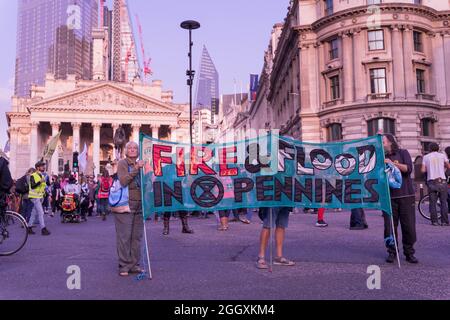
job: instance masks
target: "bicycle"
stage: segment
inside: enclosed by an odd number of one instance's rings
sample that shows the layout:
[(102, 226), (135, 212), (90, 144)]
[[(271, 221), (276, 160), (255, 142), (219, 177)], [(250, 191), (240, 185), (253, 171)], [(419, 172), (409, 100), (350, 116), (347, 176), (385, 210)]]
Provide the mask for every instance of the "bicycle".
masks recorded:
[(21, 250), (24, 246), (27, 241), (28, 237), (28, 226), (26, 220), (19, 214), (15, 212), (6, 210), (7, 211), (0, 212), (0, 256), (9, 256), (14, 254)]
[[(418, 209), (421, 216), (428, 220), (431, 220), (430, 209), (429, 211), (430, 205), (430, 195), (428, 194), (423, 196), (422, 196), (418, 204)], [(441, 217), (441, 204), (439, 199), (437, 199), (436, 209), (437, 211), (437, 218), (440, 219)]]

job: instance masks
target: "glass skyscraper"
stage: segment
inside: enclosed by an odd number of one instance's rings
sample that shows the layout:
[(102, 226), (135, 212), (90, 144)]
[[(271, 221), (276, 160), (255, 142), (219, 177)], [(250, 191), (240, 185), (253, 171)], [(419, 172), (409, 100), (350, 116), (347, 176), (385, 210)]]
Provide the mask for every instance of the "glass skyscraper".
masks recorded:
[(211, 116), (213, 121), (214, 115), (218, 115), (219, 109), (219, 74), (210, 56), (206, 47), (204, 45), (201, 60), (199, 73), (197, 81), (197, 87), (195, 101), (194, 110), (201, 109), (207, 109), (211, 110)]
[(45, 81), (45, 73), (52, 73), (56, 79), (66, 79), (68, 74), (73, 74), (79, 79), (92, 79), (92, 28), (98, 25), (98, 0), (19, 0), (18, 7), (18, 24), (15, 83), (15, 96), (26, 97), (30, 95), (31, 84), (43, 85)]

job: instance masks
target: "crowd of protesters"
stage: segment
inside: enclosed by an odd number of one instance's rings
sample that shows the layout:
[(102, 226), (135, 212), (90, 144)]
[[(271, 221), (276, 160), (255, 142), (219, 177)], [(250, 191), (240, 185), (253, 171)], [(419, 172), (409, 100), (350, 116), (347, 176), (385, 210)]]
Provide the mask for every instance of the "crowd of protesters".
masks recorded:
[(82, 221), (87, 221), (87, 217), (91, 217), (95, 214), (105, 220), (109, 213), (108, 201), (109, 191), (112, 185), (112, 179), (109, 175), (108, 171), (104, 169), (104, 174), (97, 177), (86, 175), (79, 175), (75, 173), (67, 173), (60, 175), (54, 175), (50, 177), (46, 172), (46, 162), (38, 161), (33, 168), (28, 169), (22, 177), (16, 181), (13, 181), (13, 186), (8, 193), (8, 204), (9, 208), (21, 214), (25, 219), (29, 226), (29, 234), (34, 234), (35, 223), (38, 223), (41, 229), (41, 234), (47, 236), (50, 232), (45, 225), (45, 216), (54, 217), (62, 214), (61, 203), (65, 195), (70, 194), (74, 196), (78, 211)]
[[(7, 157), (0, 153), (0, 209), (4, 210), (7, 202), (7, 194), (11, 192), (9, 204), (11, 208), (20, 212), (29, 224), (29, 234), (34, 234), (33, 228), (35, 223), (39, 224), (42, 235), (51, 235), (46, 226), (44, 218), (46, 214), (53, 217), (60, 211), (60, 203), (65, 194), (72, 194), (76, 197), (82, 219), (93, 216), (94, 212), (104, 220), (110, 211), (108, 201), (110, 190), (115, 180), (120, 181), (121, 186), (129, 188), (129, 208), (127, 212), (114, 213), (120, 276), (142, 272), (139, 265), (143, 226), (142, 211), (141, 187), (138, 175), (144, 164), (139, 158), (138, 144), (130, 141), (125, 148), (126, 158), (118, 162), (114, 179), (106, 168), (100, 176), (79, 176), (75, 173), (49, 177), (45, 170), (46, 164), (40, 161), (26, 172), (24, 176), (16, 181), (12, 181), (9, 171)], [(391, 195), (392, 217), (384, 211), (384, 239), (387, 250), (386, 262), (393, 263), (397, 257), (395, 242), (398, 237), (397, 228), (401, 227), (403, 250), (407, 262), (415, 264), (419, 262), (415, 256), (416, 230), (416, 213), (415, 190), (412, 179), (412, 174), (414, 169), (411, 157), (408, 151), (401, 148), (393, 135), (385, 134), (382, 139), (386, 156), (386, 164), (394, 166), (398, 169), (402, 177), (401, 188), (389, 190)], [(433, 142), (430, 146), (431, 152), (423, 158), (421, 172), (425, 174), (425, 180), (430, 196), (431, 225), (436, 226), (449, 226), (448, 211), (450, 204), (450, 166), (449, 161), (450, 147), (445, 150), (445, 154), (439, 152), (439, 146)], [(276, 255), (274, 261), (274, 265), (292, 266), (296, 263), (283, 256), (283, 246), (290, 215), (298, 210), (283, 208), (262, 208), (258, 210), (262, 225), (259, 250), (256, 265), (259, 270), (269, 268), (265, 257), (270, 235), (270, 229), (274, 229)], [(229, 217), (232, 212), (235, 220), (250, 225), (253, 209), (238, 209), (236, 210), (222, 210), (217, 213), (218, 231), (225, 231), (229, 229)], [(364, 210), (360, 209), (351, 209), (350, 230), (363, 230), (368, 228)], [(304, 208), (305, 213), (311, 212), (317, 215), (316, 227), (327, 227), (324, 217), (325, 208), (312, 209)], [(182, 211), (173, 214), (181, 219), (183, 233), (192, 234), (193, 230), (188, 226), (188, 216), (196, 214)], [(171, 213), (164, 213), (163, 218), (163, 235), (168, 235)], [(440, 222), (437, 213), (438, 202), (440, 207)], [(207, 219), (210, 212), (203, 212), (202, 216)]]

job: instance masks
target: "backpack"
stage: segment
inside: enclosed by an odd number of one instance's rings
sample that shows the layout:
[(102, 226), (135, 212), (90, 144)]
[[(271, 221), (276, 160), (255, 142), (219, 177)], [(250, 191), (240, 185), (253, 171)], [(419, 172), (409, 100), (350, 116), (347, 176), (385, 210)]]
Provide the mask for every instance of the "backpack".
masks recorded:
[(29, 176), (25, 175), (16, 181), (16, 185), (15, 190), (18, 194), (23, 194), (21, 195), (28, 193), (29, 191), (28, 177)]
[(110, 187), (111, 187), (108, 179), (104, 178), (102, 178), (101, 181), (101, 191), (107, 193), (110, 191)]

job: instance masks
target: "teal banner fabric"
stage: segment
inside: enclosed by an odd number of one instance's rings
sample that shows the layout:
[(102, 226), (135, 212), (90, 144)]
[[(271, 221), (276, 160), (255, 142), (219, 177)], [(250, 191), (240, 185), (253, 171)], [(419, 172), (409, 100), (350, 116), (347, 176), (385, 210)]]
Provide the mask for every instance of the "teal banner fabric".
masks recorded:
[(210, 211), (243, 208), (278, 207), (335, 208), (351, 209), (356, 208), (379, 209), (391, 213), (390, 197), (384, 160), (385, 160), (381, 135), (347, 142), (316, 144), (297, 141), (290, 138), (276, 135), (269, 135), (248, 140), (222, 144), (196, 145), (182, 144), (153, 139), (141, 133), (140, 140), (141, 159), (146, 163), (141, 175), (144, 212), (146, 216), (158, 213), (178, 211)]

